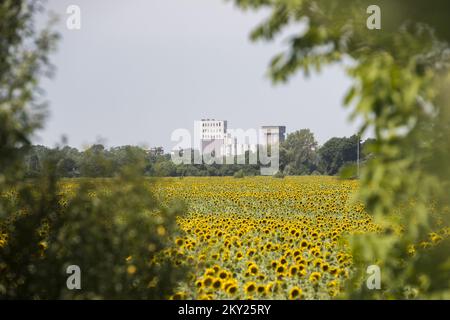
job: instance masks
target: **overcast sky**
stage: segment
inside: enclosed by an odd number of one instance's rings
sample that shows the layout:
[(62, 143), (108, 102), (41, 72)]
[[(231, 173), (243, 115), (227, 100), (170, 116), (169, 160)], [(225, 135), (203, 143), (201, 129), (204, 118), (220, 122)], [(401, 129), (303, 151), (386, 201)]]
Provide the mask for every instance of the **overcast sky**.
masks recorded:
[[(267, 16), (267, 12), (241, 12), (230, 3), (220, 0), (48, 0), (48, 7), (62, 17), (58, 29), (62, 36), (58, 51), (52, 60), (57, 68), (56, 78), (43, 83), (50, 105), (50, 116), (44, 129), (38, 133), (35, 143), (51, 146), (60, 141), (62, 135), (66, 135), (70, 146), (82, 147), (100, 140), (111, 146), (130, 144), (136, 145), (163, 146), (168, 150), (177, 143), (170, 141), (171, 133), (178, 128), (193, 130), (194, 119), (209, 118), (228, 120), (228, 127), (245, 129), (258, 128), (262, 125), (285, 125), (288, 132), (309, 127), (321, 144), (332, 136), (349, 136), (356, 132), (357, 126), (348, 121), (349, 111), (342, 107), (343, 96), (351, 83), (340, 66), (327, 67), (321, 74), (305, 79), (299, 74), (286, 85), (273, 86), (265, 74), (271, 57), (283, 47), (283, 42), (271, 43), (251, 43), (248, 38), (250, 30)], [(81, 8), (81, 30), (67, 30), (66, 25), (66, 8), (73, 3)]]

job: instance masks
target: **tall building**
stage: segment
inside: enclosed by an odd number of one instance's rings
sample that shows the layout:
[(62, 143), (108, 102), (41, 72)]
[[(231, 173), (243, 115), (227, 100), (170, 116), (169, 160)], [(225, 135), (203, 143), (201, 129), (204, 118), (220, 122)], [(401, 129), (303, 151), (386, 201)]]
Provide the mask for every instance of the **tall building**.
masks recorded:
[(199, 123), (201, 130), (201, 139), (204, 140), (224, 139), (227, 128), (227, 121), (225, 120), (205, 119), (201, 119), (203, 120), (197, 122)]
[(284, 142), (285, 141), (286, 127), (284, 126), (262, 126), (261, 129), (262, 141), (259, 143), (266, 146)]
[(203, 119), (200, 121), (196, 121), (196, 129), (200, 137), (199, 145), (197, 147), (200, 149), (201, 153), (210, 153), (214, 150), (219, 150), (220, 154), (224, 154), (224, 146), (226, 142), (227, 138), (226, 134), (227, 128), (227, 120)]

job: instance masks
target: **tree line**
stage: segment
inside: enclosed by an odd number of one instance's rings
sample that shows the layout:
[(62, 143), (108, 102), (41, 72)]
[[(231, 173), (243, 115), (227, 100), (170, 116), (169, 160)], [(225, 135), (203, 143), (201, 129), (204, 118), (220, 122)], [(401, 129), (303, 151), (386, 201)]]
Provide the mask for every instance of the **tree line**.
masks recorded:
[[(225, 165), (215, 164), (174, 164), (171, 160), (171, 155), (160, 152), (148, 151), (140, 147), (130, 145), (108, 148), (101, 144), (94, 144), (84, 151), (68, 146), (50, 148), (39, 145), (30, 146), (24, 151), (25, 155), (24, 159), (27, 177), (38, 177), (42, 172), (44, 163), (49, 156), (57, 157), (57, 172), (60, 177), (74, 178), (79, 177), (113, 177), (123, 168), (132, 164), (136, 161), (144, 162), (143, 174), (149, 176), (165, 176), (169, 177), (192, 176), (251, 176), (260, 174), (260, 164), (229, 164)], [(353, 165), (357, 162), (358, 136), (354, 135), (350, 137), (333, 137), (319, 147), (318, 143), (310, 129), (302, 129), (289, 134), (286, 140), (280, 144), (280, 166), (279, 175), (337, 175), (346, 166)], [(372, 139), (360, 142), (360, 160), (363, 164), (371, 155), (367, 147)], [(249, 154), (247, 153), (246, 157), (248, 162)]]

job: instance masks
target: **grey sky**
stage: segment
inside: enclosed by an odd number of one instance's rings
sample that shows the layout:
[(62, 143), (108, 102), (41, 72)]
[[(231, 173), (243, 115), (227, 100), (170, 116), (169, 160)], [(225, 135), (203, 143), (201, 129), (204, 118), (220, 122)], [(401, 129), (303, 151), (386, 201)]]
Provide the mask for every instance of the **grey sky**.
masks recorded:
[[(300, 74), (285, 85), (273, 86), (266, 76), (267, 66), (272, 56), (280, 50), (282, 43), (251, 43), (248, 39), (249, 31), (266, 16), (267, 12), (241, 12), (230, 3), (218, 0), (48, 0), (48, 7), (63, 17), (58, 27), (62, 37), (58, 51), (52, 59), (57, 68), (56, 78), (43, 84), (50, 102), (50, 115), (44, 130), (40, 131), (35, 142), (51, 146), (58, 142), (63, 134), (67, 135), (70, 146), (82, 147), (102, 137), (108, 146), (131, 144), (152, 146), (161, 145), (168, 149), (176, 144), (169, 139), (172, 131), (178, 128), (193, 129), (194, 119), (211, 118), (228, 120), (229, 127), (247, 129), (267, 125), (285, 125), (288, 131), (310, 127), (321, 144), (333, 136), (349, 136), (356, 131), (357, 126), (348, 122), (349, 112), (342, 107), (342, 98), (351, 83), (341, 68), (336, 66), (324, 69), (322, 73), (305, 80)], [(80, 5), (82, 17), (82, 28), (78, 31), (70, 31), (65, 28), (66, 9), (69, 4)]]

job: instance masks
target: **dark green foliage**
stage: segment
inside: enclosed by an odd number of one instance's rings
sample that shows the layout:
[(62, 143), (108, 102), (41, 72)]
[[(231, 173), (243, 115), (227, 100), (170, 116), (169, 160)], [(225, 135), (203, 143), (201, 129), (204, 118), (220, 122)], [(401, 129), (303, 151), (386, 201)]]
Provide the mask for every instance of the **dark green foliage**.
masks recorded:
[[(60, 177), (115, 177), (123, 167), (135, 160), (127, 158), (131, 153), (145, 163), (143, 174), (150, 176), (163, 177), (186, 176), (232, 176), (241, 169), (246, 176), (260, 175), (260, 164), (249, 164), (249, 154), (246, 155), (246, 164), (183, 164), (175, 165), (168, 154), (154, 155), (137, 146), (124, 146), (107, 149), (102, 144), (96, 144), (84, 151), (79, 151), (75, 148), (66, 146), (58, 150), (61, 158), (57, 170)], [(289, 134), (285, 142), (280, 144), (280, 168), (285, 175), (336, 174), (344, 164), (356, 161), (356, 136), (349, 138), (332, 138), (323, 146), (319, 148), (312, 132), (308, 129), (303, 129)], [(42, 171), (41, 164), (53, 150), (43, 146), (32, 146), (25, 154), (25, 160), (26, 176), (35, 177)], [(361, 159), (364, 160), (363, 148), (365, 144), (361, 144)], [(333, 147), (334, 141), (338, 141), (336, 149)]]
[(0, 3), (0, 155), (0, 180), (13, 177), (15, 172), (19, 172), (21, 163), (19, 160), (30, 143), (30, 135), (41, 126), (45, 112), (44, 108), (45, 102), (37, 90), (37, 80), (42, 73), (50, 74), (52, 69), (47, 58), (48, 53), (53, 49), (57, 35), (47, 29), (37, 32), (34, 27), (31, 17), (40, 6), (38, 1), (15, 1), (7, 0)]
[[(39, 8), (40, 1), (13, 1), (8, 0), (0, 2), (0, 299), (60, 299), (75, 298), (80, 299), (156, 299), (167, 298), (184, 272), (180, 267), (175, 268), (164, 255), (164, 250), (169, 248), (170, 235), (176, 234), (175, 216), (185, 211), (182, 204), (162, 209), (152, 194), (149, 181), (142, 176), (146, 168), (142, 150), (131, 147), (117, 148), (106, 151), (102, 145), (95, 145), (81, 155), (77, 150), (69, 147), (50, 149), (30, 146), (30, 138), (35, 130), (43, 124), (44, 109), (37, 91), (39, 79), (49, 73), (48, 55), (52, 50), (57, 36), (47, 30), (37, 33), (34, 28), (34, 17)], [(81, 290), (68, 290), (66, 283), (68, 276), (66, 270), (68, 265), (78, 265), (81, 269)], [(91, 177), (110, 176), (113, 171), (115, 176), (112, 180), (78, 180), (74, 183), (61, 182), (60, 176), (74, 177), (84, 174)]]
[(287, 138), (280, 146), (280, 166), (284, 173), (288, 175), (306, 175), (310, 174), (317, 169), (317, 152), (318, 144), (312, 132), (308, 129), (302, 129), (289, 134), (288, 134)]
[[(181, 268), (175, 269), (170, 262), (160, 255), (161, 251), (169, 245), (169, 234), (175, 235), (175, 215), (183, 213), (175, 208), (159, 208), (156, 200), (152, 195), (149, 181), (142, 177), (142, 163), (136, 162), (124, 168), (117, 178), (103, 181), (86, 180), (73, 185), (73, 195), (67, 194), (61, 197), (56, 175), (56, 167), (59, 160), (56, 153), (45, 162), (45, 172), (40, 179), (33, 180), (33, 184), (23, 186), (17, 185), (17, 197), (4, 202), (9, 212), (20, 211), (3, 222), (2, 231), (8, 233), (8, 242), (0, 251), (0, 261), (2, 265), (2, 273), (0, 277), (0, 297), (26, 299), (32, 298), (41, 299), (81, 298), (94, 299), (158, 299), (167, 298), (182, 273)], [(66, 286), (67, 275), (66, 268), (70, 265), (77, 265), (81, 268), (82, 290), (68, 290)]]
[[(358, 136), (354, 135), (348, 138), (347, 137), (339, 138), (333, 138), (327, 141), (320, 149), (318, 153), (320, 158), (319, 162), (319, 166), (324, 174), (335, 175), (346, 165), (357, 163), (358, 150)], [(364, 151), (364, 143), (360, 143), (360, 161), (363, 162), (366, 158)]]
[(233, 176), (235, 178), (244, 178), (245, 176), (244, 172), (242, 171), (244, 170), (240, 170), (236, 172), (235, 172)]
[[(354, 82), (343, 102), (353, 109), (352, 117), (362, 120), (360, 136), (370, 130), (376, 138), (363, 148), (367, 158), (362, 170), (359, 196), (368, 211), (384, 229), (380, 234), (355, 236), (351, 238), (355, 268), (346, 297), (365, 298), (448, 298), (450, 294), (449, 250), (445, 251), (446, 245), (437, 242), (432, 245), (439, 254), (433, 255), (418, 249), (416, 254), (408, 254), (409, 248), (418, 248), (421, 243), (430, 244), (430, 234), (436, 233), (447, 239), (450, 224), (449, 199), (450, 173), (449, 169), (450, 143), (450, 56), (449, 52), (450, 32), (450, 2), (445, 0), (427, 1), (416, 0), (380, 1), (360, 0), (282, 0), (278, 1), (236, 0), (236, 4), (243, 8), (265, 8), (271, 11), (268, 19), (262, 22), (251, 34), (252, 40), (272, 40), (287, 30), (291, 33), (288, 49), (275, 56), (268, 69), (273, 82), (284, 82), (298, 72), (308, 75), (329, 64), (352, 61), (346, 68)], [(335, 139), (321, 152), (324, 169), (332, 173), (353, 153), (353, 145), (346, 146)], [(382, 269), (383, 290), (364, 290), (365, 267), (377, 263)], [(366, 26), (368, 5), (381, 6), (382, 30), (369, 30)], [(431, 285), (439, 282), (447, 284), (442, 286)]]

